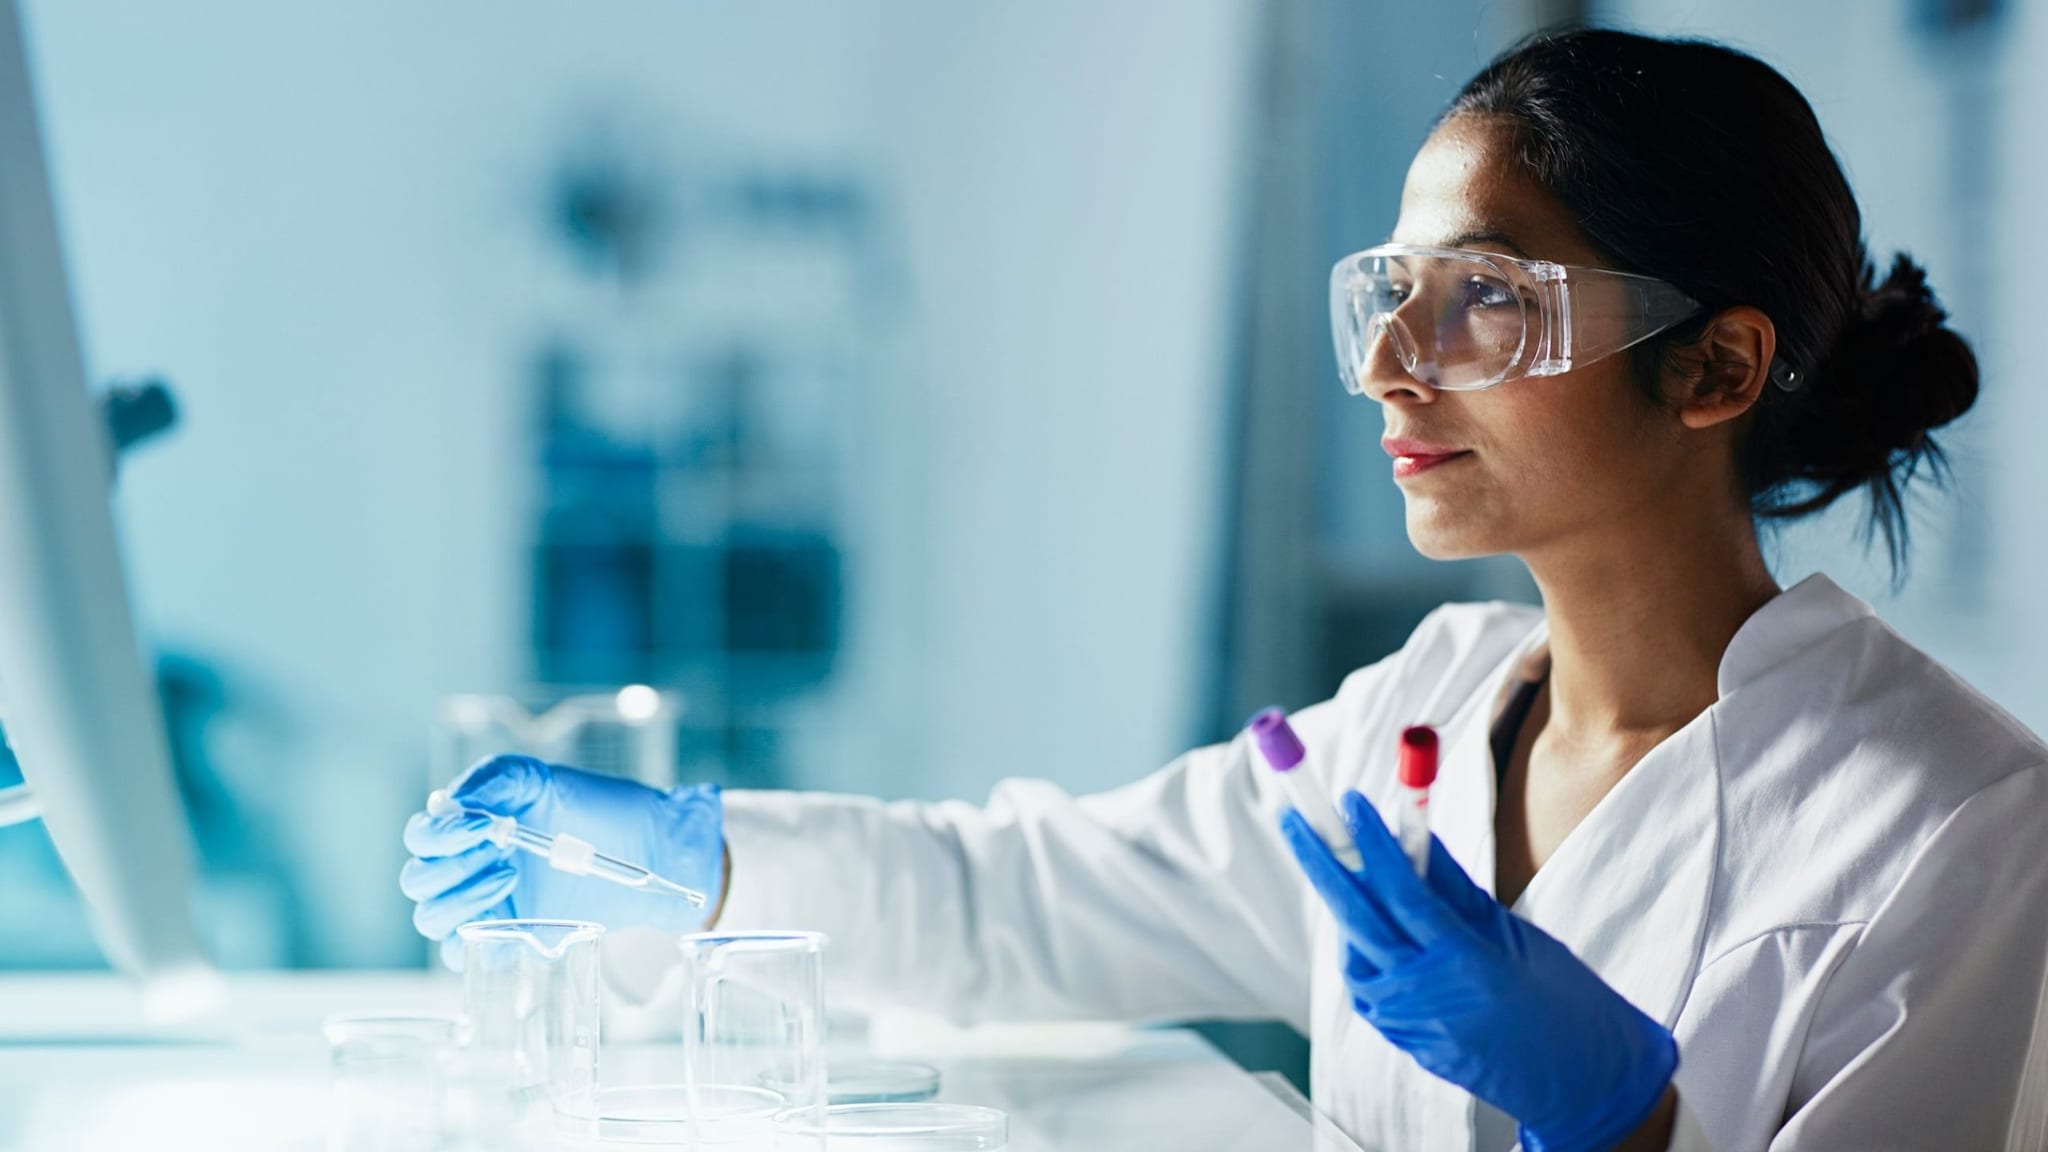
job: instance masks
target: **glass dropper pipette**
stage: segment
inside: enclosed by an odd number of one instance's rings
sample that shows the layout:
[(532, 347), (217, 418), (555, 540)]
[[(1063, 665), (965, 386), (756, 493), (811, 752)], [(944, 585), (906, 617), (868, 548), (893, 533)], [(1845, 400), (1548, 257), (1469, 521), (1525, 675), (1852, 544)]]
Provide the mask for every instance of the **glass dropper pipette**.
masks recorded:
[(463, 812), (489, 819), (488, 839), (497, 845), (509, 845), (545, 859), (550, 867), (568, 874), (594, 877), (628, 888), (676, 896), (701, 909), (708, 901), (704, 893), (671, 881), (644, 867), (598, 852), (589, 842), (568, 833), (546, 833), (519, 823), (515, 818), (464, 806), (451, 799), (444, 791), (437, 790), (429, 795), (427, 810), (431, 815), (442, 816)]

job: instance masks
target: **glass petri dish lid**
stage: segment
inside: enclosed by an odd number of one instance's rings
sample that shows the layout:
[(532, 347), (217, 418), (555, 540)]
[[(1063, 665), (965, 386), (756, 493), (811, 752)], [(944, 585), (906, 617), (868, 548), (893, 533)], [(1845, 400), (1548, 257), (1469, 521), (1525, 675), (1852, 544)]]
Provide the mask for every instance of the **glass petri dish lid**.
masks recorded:
[(455, 1050), (468, 1041), (469, 1025), (466, 1017), (456, 1013), (424, 1012), (361, 1012), (332, 1014), (323, 1020), (321, 1031), (337, 1060), (384, 1059), (410, 1056), (424, 1052), (446, 1052)]
[(1008, 1140), (1008, 1114), (996, 1109), (976, 1106), (923, 1102), (831, 1105), (825, 1109), (823, 1121), (813, 1109), (783, 1111), (777, 1121), (777, 1135), (808, 1143), (817, 1140), (834, 1152), (877, 1152), (915, 1149), (919, 1152), (981, 1152), (1006, 1148)]
[(785, 1109), (782, 1095), (762, 1087), (672, 1084), (639, 1085), (603, 1088), (597, 1094), (599, 1144), (686, 1147), (749, 1144), (757, 1146), (773, 1134), (777, 1115)]
[[(827, 1095), (829, 1104), (888, 1103), (918, 1102), (932, 1099), (939, 1092), (940, 1076), (938, 1069), (922, 1063), (876, 1060), (833, 1061), (827, 1069)], [(762, 1076), (763, 1086), (791, 1096), (791, 1086), (770, 1073)]]

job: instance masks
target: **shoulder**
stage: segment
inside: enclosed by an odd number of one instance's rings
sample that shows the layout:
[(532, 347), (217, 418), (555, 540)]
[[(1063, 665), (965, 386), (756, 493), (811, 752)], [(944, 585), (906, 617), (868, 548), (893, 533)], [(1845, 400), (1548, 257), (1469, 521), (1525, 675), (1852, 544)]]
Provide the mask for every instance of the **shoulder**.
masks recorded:
[(1333, 702), (1336, 715), (1351, 728), (1426, 722), (1445, 724), (1483, 695), (1483, 689), (1495, 682), (1505, 663), (1521, 651), (1544, 624), (1544, 612), (1537, 606), (1501, 601), (1447, 603), (1438, 607), (1422, 619), (1401, 647), (1381, 661), (1347, 675)]
[(1360, 669), (1347, 676), (1338, 698), (1365, 688), (1397, 671), (1404, 679), (1424, 681), (1433, 689), (1445, 681), (1482, 680), (1530, 638), (1545, 618), (1542, 609), (1532, 605), (1501, 601), (1447, 603), (1434, 609), (1421, 620), (1399, 650), (1377, 664)]
[(2028, 728), (1940, 662), (1912, 645), (1876, 616), (1867, 616), (1844, 623), (1721, 703), (1723, 719), (1716, 728), (1726, 778), (1737, 784), (1754, 775), (1758, 787), (1769, 787), (1773, 777), (1790, 777), (1807, 790), (1859, 798), (1890, 797), (1939, 820), (1970, 796), (2014, 773), (2048, 767), (2048, 747)]
[(1891, 899), (1916, 863), (2004, 854), (2048, 838), (2048, 748), (2022, 724), (1935, 659), (1916, 648), (1874, 615), (1845, 622), (1721, 704), (1714, 731), (1723, 789), (1725, 900), (1748, 904), (1743, 933), (1778, 923), (1868, 920)]

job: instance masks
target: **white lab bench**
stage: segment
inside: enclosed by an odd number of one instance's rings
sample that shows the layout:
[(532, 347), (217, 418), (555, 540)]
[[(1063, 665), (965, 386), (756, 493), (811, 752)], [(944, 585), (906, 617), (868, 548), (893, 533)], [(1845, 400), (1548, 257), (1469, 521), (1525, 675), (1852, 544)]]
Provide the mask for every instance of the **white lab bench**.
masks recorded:
[[(233, 976), (227, 1010), (206, 1028), (168, 1035), (140, 1030), (135, 994), (124, 982), (104, 975), (17, 975), (0, 977), (0, 1152), (144, 1152), (194, 1148), (214, 1152), (327, 1152), (328, 1052), (318, 1026), (325, 1015), (339, 1011), (451, 1009), (459, 1002), (460, 981), (439, 973), (276, 973)], [(1011, 1152), (1361, 1152), (1278, 1077), (1248, 1075), (1191, 1032), (1096, 1025), (1033, 1025), (958, 1030), (920, 1026), (876, 1027), (862, 1045), (892, 1058), (919, 1059), (941, 1069), (941, 1100), (998, 1107), (1010, 1113)], [(606, 1046), (599, 1076), (673, 1058), (660, 1045)]]

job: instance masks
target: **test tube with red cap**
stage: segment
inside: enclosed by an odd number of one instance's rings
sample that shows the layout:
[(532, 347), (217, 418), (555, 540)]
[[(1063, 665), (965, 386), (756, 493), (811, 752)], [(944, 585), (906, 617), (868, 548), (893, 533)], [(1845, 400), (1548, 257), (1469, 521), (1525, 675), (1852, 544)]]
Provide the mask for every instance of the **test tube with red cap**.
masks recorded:
[(1249, 728), (1260, 751), (1275, 773), (1293, 806), (1345, 867), (1355, 872), (1363, 868), (1362, 859), (1345, 823), (1321, 783), (1306, 766), (1306, 750), (1288, 723), (1284, 711), (1278, 708), (1269, 708), (1252, 717)]
[(1436, 732), (1430, 726), (1418, 725), (1405, 728), (1401, 734), (1397, 766), (1400, 798), (1397, 825), (1399, 842), (1418, 876), (1426, 876), (1431, 842), (1428, 818), (1428, 791), (1436, 776), (1438, 764), (1438, 741)]

